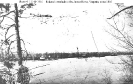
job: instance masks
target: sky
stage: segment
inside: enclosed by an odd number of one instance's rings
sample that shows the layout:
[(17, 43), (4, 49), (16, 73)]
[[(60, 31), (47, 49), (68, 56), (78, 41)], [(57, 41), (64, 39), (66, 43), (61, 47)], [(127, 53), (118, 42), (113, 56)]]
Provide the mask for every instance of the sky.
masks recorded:
[[(120, 49), (121, 48), (116, 47), (116, 41), (104, 30), (107, 30), (111, 27), (106, 23), (107, 18), (111, 16), (111, 13), (114, 13), (120, 10), (118, 8), (115, 4), (111, 3), (105, 4), (100, 3), (100, 4), (82, 3), (74, 4), (68, 3), (62, 4), (56, 3), (50, 4), (46, 3), (38, 4), (32, 8), (27, 10), (24, 12), (23, 17), (26, 17), (30, 15), (30, 13), (37, 14), (48, 14), (53, 16), (50, 18), (45, 18), (47, 17), (41, 18), (29, 18), (25, 19), (23, 18), (19, 18), (20, 30), (20, 34), (21, 38), (25, 40), (26, 45), (26, 49), (31, 52), (38, 52), (42, 53), (47, 52), (76, 52), (78, 46), (79, 51), (82, 52), (99, 52), (108, 51), (110, 50), (106, 47), (112, 47)], [(12, 32), (10, 31), (11, 34), (13, 31), (12, 29)]]
[[(22, 31), (24, 35), (20, 35), (28, 42), (30, 42), (31, 45), (26, 45), (28, 46), (26, 47), (31, 46), (30, 49), (36, 52), (76, 52), (78, 46), (79, 51), (82, 52), (92, 52), (97, 51), (94, 41), (92, 37), (91, 30), (92, 32), (97, 46), (99, 51), (107, 51), (105, 44), (109, 45), (108, 44), (106, 41), (109, 37), (104, 31), (104, 29), (106, 25), (105, 19), (110, 16), (109, 11), (109, 7), (114, 7), (114, 8), (116, 7), (110, 4), (39, 4), (34, 10), (30, 10), (26, 12), (34, 11), (36, 13), (45, 14), (49, 14), (53, 16), (52, 18), (48, 19), (47, 24), (41, 24), (40, 19), (41, 21), (41, 19), (45, 21), (48, 18), (33, 19), (32, 22), (29, 18), (29, 22), (27, 19), (27, 23), (25, 20), (20, 22), (20, 24), (22, 24), (21, 28), (27, 28), (22, 30)], [(43, 7), (43, 11), (42, 9)], [(54, 19), (54, 23), (53, 21)]]

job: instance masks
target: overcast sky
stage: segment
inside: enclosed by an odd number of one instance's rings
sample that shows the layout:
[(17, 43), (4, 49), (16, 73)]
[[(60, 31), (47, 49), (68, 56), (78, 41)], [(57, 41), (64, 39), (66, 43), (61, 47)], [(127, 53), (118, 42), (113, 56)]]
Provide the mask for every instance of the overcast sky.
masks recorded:
[[(29, 16), (30, 13), (39, 14), (48, 14), (53, 16), (50, 18), (33, 18), (23, 19), (19, 19), (20, 29), (20, 33), (21, 37), (25, 40), (27, 50), (33, 52), (76, 52), (78, 46), (79, 51), (82, 52), (93, 52), (97, 51), (96, 46), (97, 45), (99, 53), (100, 52), (105, 51), (109, 51), (107, 47), (114, 46), (115, 42), (112, 38), (105, 30), (106, 29), (110, 28), (106, 22), (106, 18), (110, 17), (112, 12), (113, 13), (119, 11), (118, 7), (114, 4), (92, 4), (86, 3), (82, 4), (78, 3), (79, 4), (73, 4), (69, 3), (65, 4), (53, 3), (55, 4), (42, 3), (44, 4), (38, 4), (33, 8), (28, 10), (24, 12), (23, 16)], [(95, 46), (94, 41), (94, 39), (93, 41), (92, 34), (95, 40), (96, 44)]]
[[(104, 29), (107, 27), (109, 27), (106, 22), (106, 18), (111, 16), (110, 11), (112, 11), (113, 12), (118, 10), (117, 6), (114, 4), (38, 4), (34, 9), (28, 10), (27, 11), (25, 15), (25, 16), (29, 13), (34, 12), (32, 13), (48, 14), (52, 15), (52, 18), (27, 19), (27, 20), (24, 19), (20, 20), (20, 23), (21, 27), (20, 27), (22, 35), (21, 35), (25, 40), (26, 41), (30, 43), (30, 45), (27, 45), (27, 49), (28, 49), (35, 52), (73, 52), (77, 51), (77, 46), (79, 49), (79, 51), (84, 52), (88, 51), (90, 52), (97, 51), (96, 46), (97, 44), (98, 50), (99, 51), (108, 51), (108, 50), (105, 45), (105, 44), (111, 46), (112, 42), (113, 42), (110, 37), (105, 31)], [(95, 46), (94, 41), (92, 37), (92, 33), (93, 34), (96, 44)], [(42, 20), (44, 23), (45, 19), (47, 22), (47, 24), (43, 23), (44, 24), (41, 24)]]

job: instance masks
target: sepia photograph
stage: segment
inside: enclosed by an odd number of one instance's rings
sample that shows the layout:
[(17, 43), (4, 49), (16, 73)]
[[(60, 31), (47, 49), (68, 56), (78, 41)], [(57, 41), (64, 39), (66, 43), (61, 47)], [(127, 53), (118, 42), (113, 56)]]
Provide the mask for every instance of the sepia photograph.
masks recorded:
[(113, 0), (11, 0), (2, 0), (0, 3), (0, 84), (133, 84), (133, 7), (132, 0), (127, 1)]

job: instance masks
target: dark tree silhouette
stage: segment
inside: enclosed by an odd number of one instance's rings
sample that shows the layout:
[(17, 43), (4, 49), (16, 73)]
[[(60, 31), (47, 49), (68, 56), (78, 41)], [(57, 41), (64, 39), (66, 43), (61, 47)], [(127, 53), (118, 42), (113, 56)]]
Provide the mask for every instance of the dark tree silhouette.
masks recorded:
[(18, 8), (16, 2), (15, 5), (15, 24), (16, 22), (15, 29), (16, 33), (17, 45), (17, 51), (19, 58), (19, 65), (22, 65), (22, 59), (23, 61), (22, 55), (21, 44), (19, 32), (19, 26), (18, 21), (19, 23), (18, 16), (19, 16), (18, 13)]

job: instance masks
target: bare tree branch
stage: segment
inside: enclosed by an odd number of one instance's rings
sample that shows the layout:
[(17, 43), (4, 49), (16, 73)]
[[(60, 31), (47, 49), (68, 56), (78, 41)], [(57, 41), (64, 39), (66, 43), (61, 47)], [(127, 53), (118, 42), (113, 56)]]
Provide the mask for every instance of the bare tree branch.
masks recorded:
[(23, 19), (31, 18), (33, 16), (25, 17), (19, 16), (19, 18), (25, 18)]
[(11, 27), (15, 27), (15, 24), (14, 24), (10, 25), (10, 26), (6, 28), (5, 36), (5, 40), (7, 35), (7, 34), (9, 30)]
[(25, 51), (28, 57), (28, 52), (25, 46), (25, 43), (23, 39), (19, 39), (23, 42), (24, 46), (24, 49), (26, 49), (21, 51)]
[(111, 19), (120, 13), (128, 9), (133, 8), (133, 6), (129, 6), (119, 11), (109, 18), (106, 19)]
[(2, 17), (2, 20), (0, 22), (0, 26), (4, 20), (5, 17)]
[(10, 12), (0, 16), (1, 17), (5, 17), (12, 13), (15, 13), (15, 11), (10, 11)]
[[(129, 41), (131, 40), (128, 40), (124, 34), (117, 28), (117, 26), (116, 27), (111, 24), (108, 22), (107, 23), (114, 29), (121, 35), (122, 35), (123, 39), (124, 37), (123, 43), (125, 40), (125, 43), (129, 45), (129, 46), (133, 48), (133, 44)], [(114, 37), (118, 39), (119, 40), (123, 41), (119, 38), (118, 38), (119, 37), (115, 35), (108, 32), (110, 34)], [(114, 24), (117, 25), (116, 23)]]
[(10, 19), (14, 22), (16, 21), (12, 18), (7, 16), (6, 17)]
[(9, 45), (9, 39), (16, 34), (13, 34), (11, 35), (7, 38), (5, 38), (5, 40), (1, 43), (1, 47), (4, 45), (2, 44)]
[(16, 40), (12, 41), (11, 41), (8, 47), (7, 54), (9, 54), (10, 49), (12, 42), (13, 44)]

